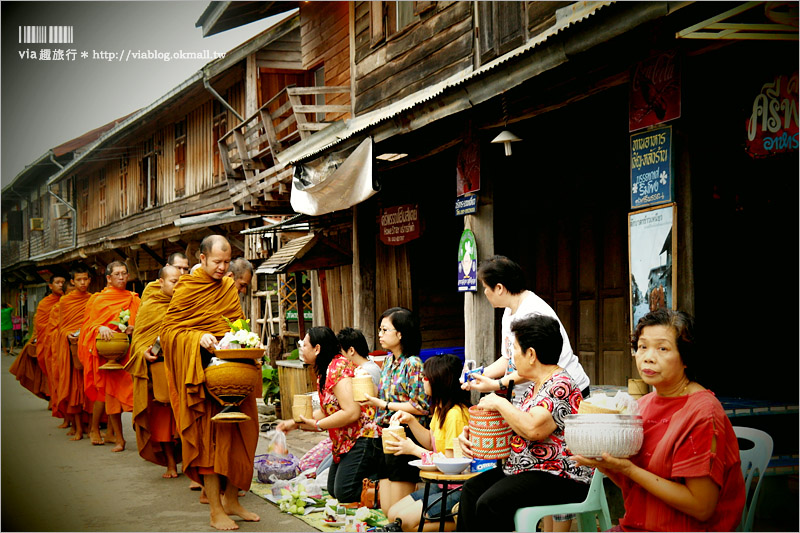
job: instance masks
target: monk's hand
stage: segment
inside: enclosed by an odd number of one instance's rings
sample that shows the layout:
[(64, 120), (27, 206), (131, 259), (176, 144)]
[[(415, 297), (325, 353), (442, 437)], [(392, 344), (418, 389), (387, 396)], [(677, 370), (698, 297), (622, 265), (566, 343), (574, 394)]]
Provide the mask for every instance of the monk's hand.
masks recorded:
[(290, 419), (288, 420), (284, 420), (279, 423), (276, 428), (280, 432), (287, 433), (297, 428), (297, 423)]
[(103, 340), (110, 340), (112, 337), (114, 332), (109, 328), (106, 326), (100, 326), (99, 330), (98, 331), (98, 336)]
[(153, 355), (151, 350), (152, 346), (151, 346), (147, 348), (143, 354), (145, 358), (148, 362), (155, 362), (158, 358), (158, 356), (154, 355)]
[(75, 336), (71, 334), (67, 337), (69, 343), (72, 344), (76, 344), (78, 341), (78, 336)]
[(134, 326), (129, 324), (125, 331), (125, 334), (128, 335), (132, 335), (132, 334), (134, 330)]
[(612, 477), (615, 474), (620, 474), (628, 476), (630, 471), (634, 466), (631, 460), (615, 457), (603, 451), (602, 457), (596, 459), (586, 457), (579, 455), (574, 455), (569, 458), (579, 465), (597, 468), (608, 477)]
[(472, 458), (471, 445), (469, 438), (469, 429), (466, 425), (461, 432), (458, 437), (459, 444), (463, 455), (468, 458)]
[(200, 346), (212, 352), (214, 351), (217, 340), (215, 336), (211, 334), (206, 333), (201, 337), (200, 342)]

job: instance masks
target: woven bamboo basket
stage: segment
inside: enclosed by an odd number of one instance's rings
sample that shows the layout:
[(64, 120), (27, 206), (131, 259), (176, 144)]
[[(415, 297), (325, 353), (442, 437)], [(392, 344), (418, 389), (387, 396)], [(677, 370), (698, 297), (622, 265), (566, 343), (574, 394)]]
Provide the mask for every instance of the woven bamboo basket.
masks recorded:
[(584, 400), (579, 407), (578, 414), (620, 414), (620, 411), (616, 410), (609, 409), (596, 406)]
[(401, 438), (405, 438), (405, 429), (401, 426), (396, 427), (384, 428), (382, 432), (382, 440), (383, 450), (385, 454), (390, 454), (394, 453), (387, 448), (386, 445), (387, 442), (395, 440), (400, 440)]
[(313, 413), (312, 398), (310, 394), (295, 394), (293, 397), (292, 413), (294, 421), (300, 423), (301, 421), (300, 416), (307, 418), (313, 418)]
[(355, 401), (364, 401), (367, 399), (365, 394), (372, 396), (376, 395), (374, 384), (370, 376), (357, 376), (352, 379), (353, 396)]
[(474, 406), (469, 409), (470, 415), (469, 426), (470, 440), (473, 457), (477, 459), (504, 459), (510, 455), (510, 439), (513, 433), (507, 423), (499, 412), (484, 410)]
[(628, 379), (628, 394), (634, 398), (637, 399), (641, 397), (649, 392), (649, 388), (647, 384), (641, 379)]

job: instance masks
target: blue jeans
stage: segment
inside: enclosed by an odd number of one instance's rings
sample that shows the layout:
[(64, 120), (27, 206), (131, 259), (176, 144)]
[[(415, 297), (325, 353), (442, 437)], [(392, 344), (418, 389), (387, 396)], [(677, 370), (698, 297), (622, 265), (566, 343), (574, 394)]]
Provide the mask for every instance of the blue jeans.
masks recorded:
[[(427, 516), (432, 520), (438, 520), (441, 516), (441, 499), (443, 491), (438, 484), (431, 483), (428, 501), (428, 512)], [(461, 495), (461, 489), (452, 490), (452, 486), (448, 491), (445, 507), (446, 514), (450, 514), (455, 504), (459, 502)], [(424, 488), (412, 492), (411, 496), (415, 501), (419, 501), (423, 499), (424, 495)]]
[(331, 464), (328, 475), (327, 489), (331, 496), (337, 499), (342, 503), (360, 502), (363, 479), (372, 476), (377, 473), (379, 466), (379, 459), (376, 453), (377, 448), (371, 444), (373, 439), (361, 437), (357, 439), (352, 449), (340, 457), (340, 461)]

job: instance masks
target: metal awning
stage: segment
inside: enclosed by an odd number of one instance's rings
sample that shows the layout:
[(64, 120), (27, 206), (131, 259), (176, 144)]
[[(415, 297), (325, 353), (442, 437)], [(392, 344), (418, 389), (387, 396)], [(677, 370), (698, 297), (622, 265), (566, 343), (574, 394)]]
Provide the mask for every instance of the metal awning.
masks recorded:
[(798, 2), (747, 2), (687, 28), (676, 33), (676, 38), (693, 39), (732, 40), (798, 40)]
[(174, 226), (180, 227), (182, 231), (191, 231), (195, 229), (200, 229), (212, 225), (251, 220), (257, 218), (261, 218), (261, 215), (237, 215), (233, 207), (232, 209), (219, 212), (209, 213), (192, 216), (182, 217), (173, 221)]
[(348, 264), (352, 264), (352, 254), (348, 252), (319, 234), (310, 234), (289, 241), (279, 250), (257, 268), (255, 274), (272, 274), (331, 268)]
[(306, 220), (308, 216), (304, 214), (298, 214), (287, 219), (277, 223), (255, 228), (250, 228), (240, 231), (240, 234), (262, 234), (280, 231), (296, 231), (300, 230), (305, 231), (309, 230)]

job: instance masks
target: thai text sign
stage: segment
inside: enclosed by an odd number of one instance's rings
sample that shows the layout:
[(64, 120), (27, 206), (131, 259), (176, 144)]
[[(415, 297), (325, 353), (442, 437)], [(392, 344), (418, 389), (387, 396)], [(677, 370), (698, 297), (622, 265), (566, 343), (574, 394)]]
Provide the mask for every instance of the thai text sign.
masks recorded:
[(649, 131), (631, 135), (630, 163), (631, 167), (631, 207), (635, 209), (642, 207), (672, 202), (671, 125)]
[(670, 51), (652, 56), (634, 66), (631, 75), (629, 110), (629, 131), (635, 131), (678, 118), (681, 114), (681, 83), (679, 57), (676, 51)]
[(477, 195), (473, 194), (468, 194), (457, 198), (455, 204), (455, 212), (456, 216), (460, 216), (468, 214), (473, 214), (477, 212)]
[(419, 210), (418, 205), (401, 205), (380, 210), (380, 238), (383, 243), (389, 245), (400, 245), (412, 241), (420, 236), (420, 231)]
[(458, 292), (477, 292), (477, 248), (474, 234), (471, 230), (465, 229), (462, 234), (459, 245), (458, 258)]
[(791, 76), (779, 75), (771, 82), (763, 85), (760, 92), (753, 101), (751, 115), (746, 121), (747, 135), (745, 146), (747, 153), (754, 158), (764, 158), (783, 153), (798, 151), (798, 73), (796, 72)]

